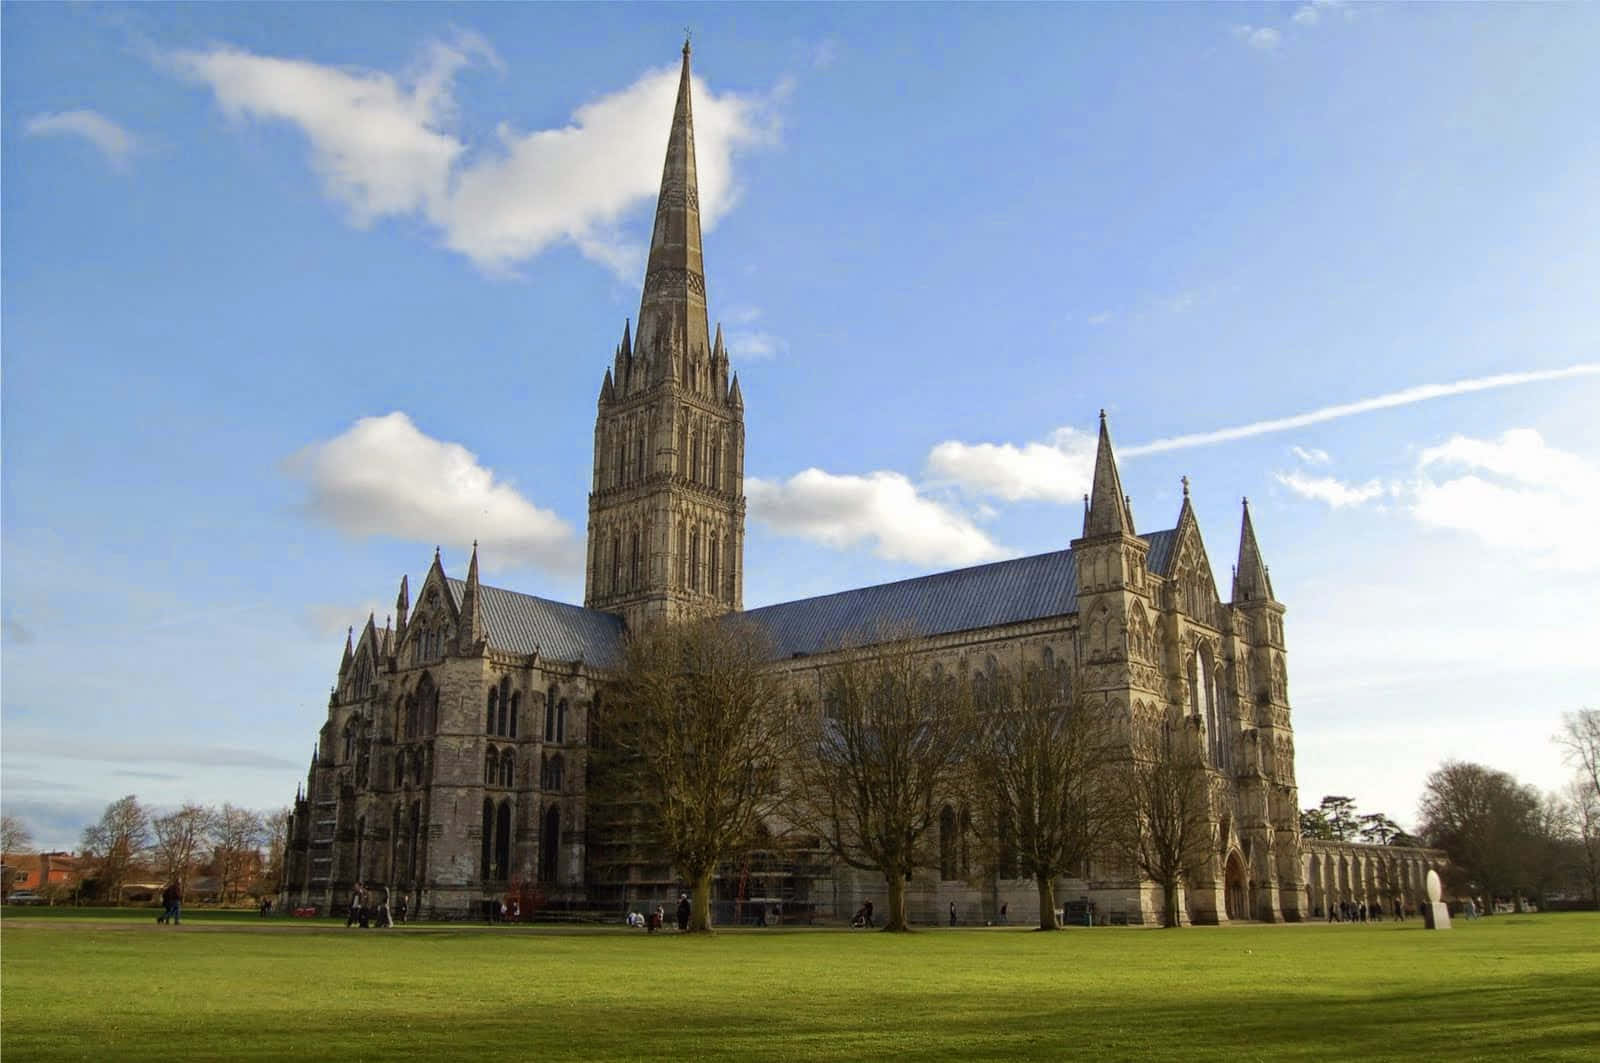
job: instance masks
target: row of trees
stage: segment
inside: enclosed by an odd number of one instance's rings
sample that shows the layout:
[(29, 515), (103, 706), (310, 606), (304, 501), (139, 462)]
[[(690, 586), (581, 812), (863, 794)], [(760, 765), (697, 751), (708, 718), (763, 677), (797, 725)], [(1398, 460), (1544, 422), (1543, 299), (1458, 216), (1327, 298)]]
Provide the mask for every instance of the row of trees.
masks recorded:
[(598, 803), (633, 808), (693, 890), (692, 930), (710, 930), (711, 886), (716, 870), (776, 823), (798, 838), (817, 839), (837, 860), (883, 875), (887, 892), (885, 930), (907, 930), (906, 884), (916, 868), (936, 865), (938, 836), (950, 805), (967, 808), (979, 864), (988, 871), (1036, 880), (1042, 929), (1057, 926), (1054, 881), (1079, 870), (1092, 854), (1113, 851), (1166, 889), (1168, 925), (1177, 925), (1177, 889), (1212, 842), (1208, 773), (1181, 721), (1112, 719), (1101, 705), (1068, 690), (1062, 674), (1036, 661), (969, 674), (930, 669), (910, 639), (887, 638), (866, 650), (840, 654), (821, 670), (816, 689), (796, 691), (775, 669), (760, 634), (738, 620), (722, 617), (656, 625), (631, 635), (611, 711), (592, 733)]
[(1600, 710), (1586, 709), (1564, 715), (1562, 729), (1555, 737), (1576, 774), (1562, 790), (1544, 794), (1504, 772), (1472, 762), (1448, 761), (1428, 777), (1419, 806), (1420, 829), (1427, 842), (1449, 853), (1458, 887), (1493, 898), (1570, 894), (1581, 890), (1592, 904), (1600, 907)]
[[(143, 878), (177, 881), (186, 887), (201, 874), (213, 878), (218, 899), (226, 904), (247, 895), (266, 895), (276, 892), (281, 866), (286, 810), (266, 814), (226, 803), (218, 807), (189, 804), (161, 814), (144, 807), (133, 794), (109, 803), (99, 821), (83, 829), (77, 895), (116, 904), (121, 902), (125, 885)], [(8, 864), (31, 843), (24, 826), (8, 815), (3, 840)]]
[(1355, 801), (1346, 795), (1326, 795), (1318, 806), (1305, 809), (1300, 813), (1301, 836), (1314, 839), (1338, 841), (1359, 841), (1367, 844), (1386, 845), (1419, 845), (1420, 841), (1407, 833), (1383, 812), (1357, 814)]

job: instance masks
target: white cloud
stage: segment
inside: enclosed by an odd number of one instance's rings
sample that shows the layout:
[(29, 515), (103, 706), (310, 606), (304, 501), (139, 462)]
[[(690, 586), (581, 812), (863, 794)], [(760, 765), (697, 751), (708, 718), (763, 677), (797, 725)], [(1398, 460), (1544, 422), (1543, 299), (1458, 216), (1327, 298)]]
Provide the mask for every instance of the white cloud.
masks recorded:
[(26, 135), (70, 135), (84, 138), (101, 151), (113, 168), (124, 171), (137, 145), (136, 138), (115, 122), (92, 110), (78, 109), (68, 111), (42, 114), (30, 119), (25, 128)]
[(1260, 50), (1274, 50), (1281, 41), (1281, 34), (1277, 30), (1267, 27), (1256, 27), (1248, 25), (1236, 25), (1230, 28), (1234, 36), (1253, 48)]
[(1385, 484), (1375, 479), (1359, 485), (1295, 472), (1274, 474), (1277, 480), (1298, 494), (1336, 508), (1360, 505), (1386, 495), (1396, 497), (1409, 515), (1426, 527), (1459, 531), (1497, 549), (1517, 552), (1537, 566), (1576, 571), (1600, 571), (1600, 556), (1592, 547), (1588, 530), (1600, 523), (1600, 467), (1580, 456), (1551, 446), (1532, 428), (1517, 428), (1491, 440), (1457, 436), (1420, 452), (1415, 481)]
[(814, 48), (812, 52), (812, 64), (816, 69), (825, 70), (832, 66), (837, 59), (839, 50), (837, 41), (830, 37), (822, 40)]
[(811, 540), (839, 550), (871, 541), (875, 555), (886, 560), (933, 564), (971, 564), (1010, 556), (966, 516), (922, 494), (910, 480), (897, 472), (879, 471), (862, 476), (833, 474), (811, 467), (780, 483), (747, 477), (745, 489), (751, 516), (779, 533)]
[(483, 564), (490, 568), (527, 564), (569, 576), (581, 563), (580, 548), (569, 525), (550, 511), (536, 506), (459, 444), (436, 440), (419, 431), (405, 413), (398, 412), (360, 419), (340, 436), (304, 448), (285, 462), (286, 471), (305, 482), (310, 492), (304, 508), (315, 518), (354, 538), (381, 536), (431, 545), (445, 543), (463, 552), (474, 539), (481, 542)]
[[(469, 145), (457, 134), (452, 86), (457, 73), (476, 64), (499, 65), (491, 48), (479, 37), (463, 34), (451, 43), (434, 43), (409, 77), (257, 55), (230, 47), (177, 53), (171, 60), (182, 74), (209, 85), (229, 117), (290, 122), (307, 136), (327, 194), (347, 207), (353, 224), (365, 225), (384, 217), (418, 214), (438, 229), (445, 244), (489, 271), (504, 272), (563, 240), (632, 281), (642, 259), (642, 249), (620, 230), (624, 214), (655, 197), (679, 74), (675, 67), (648, 72), (628, 87), (579, 106), (566, 126), (527, 132), (501, 122), (490, 145)], [(715, 94), (696, 78), (694, 112), (702, 227), (709, 231), (738, 199), (732, 159), (738, 151), (776, 137), (766, 102), (754, 96)]]
[(1009, 501), (1038, 500), (1069, 502), (1079, 499), (1091, 486), (1097, 437), (1070, 427), (1057, 428), (1048, 441), (1022, 445), (985, 443), (971, 444), (951, 440), (936, 444), (926, 460), (929, 473), (936, 478), (953, 482), (970, 491), (992, 495)]
[(1317, 465), (1325, 465), (1331, 463), (1331, 458), (1327, 451), (1317, 448), (1303, 448), (1294, 444), (1290, 449), (1297, 459), (1306, 464)]
[(1427, 526), (1461, 531), (1497, 548), (1523, 552), (1541, 565), (1579, 571), (1600, 570), (1600, 559), (1593, 545), (1593, 528), (1600, 524), (1600, 468), (1581, 457), (1548, 445), (1536, 430), (1523, 428), (1510, 430), (1490, 441), (1458, 436), (1422, 452), (1418, 462), (1421, 475), (1410, 506), (1411, 516)]
[(317, 603), (306, 606), (304, 610), (304, 619), (308, 628), (319, 637), (332, 638), (345, 635), (352, 627), (357, 640), (369, 614), (382, 629), (383, 614), (378, 612), (377, 602), (369, 601), (356, 605), (345, 603)]
[(1501, 374), (1437, 385), (1423, 385), (1343, 404), (1321, 408), (1305, 413), (1223, 429), (1160, 439), (1147, 443), (1118, 449), (1118, 457), (1129, 457), (1209, 445), (1302, 427), (1364, 413), (1462, 394), (1574, 377), (1600, 374), (1600, 363), (1585, 363), (1561, 369)]
[(1334, 508), (1360, 505), (1384, 495), (1388, 491), (1380, 481), (1375, 480), (1359, 485), (1344, 483), (1332, 477), (1310, 477), (1296, 471), (1288, 473), (1274, 473), (1275, 479), (1301, 496), (1323, 502)]
[(732, 360), (752, 361), (769, 359), (787, 351), (787, 342), (771, 333), (760, 330), (730, 330), (725, 335), (725, 344)]

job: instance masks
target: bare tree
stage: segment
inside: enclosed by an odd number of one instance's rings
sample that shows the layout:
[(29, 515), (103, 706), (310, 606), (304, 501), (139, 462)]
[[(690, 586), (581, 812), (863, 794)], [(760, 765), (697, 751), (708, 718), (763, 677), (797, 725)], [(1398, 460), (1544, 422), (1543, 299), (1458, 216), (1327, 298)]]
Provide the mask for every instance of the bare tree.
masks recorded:
[(838, 858), (854, 867), (883, 874), (887, 891), (885, 931), (909, 931), (905, 885), (915, 868), (932, 863), (924, 840), (937, 824), (944, 799), (957, 793), (975, 758), (970, 743), (970, 701), (965, 683), (920, 665), (910, 640), (895, 639), (847, 653), (820, 670), (820, 699), (802, 695), (798, 722), (805, 743), (794, 765), (798, 797), (794, 809), (795, 819), (821, 838)]
[(128, 877), (134, 862), (145, 849), (149, 840), (149, 818), (135, 796), (130, 794), (108, 805), (99, 822), (84, 829), (81, 844), (102, 896), (116, 904), (121, 904), (122, 888)]
[(213, 816), (211, 825), (212, 863), (218, 882), (218, 897), (223, 904), (237, 896), (245, 884), (246, 875), (258, 861), (265, 830), (262, 816), (257, 812), (225, 803)]
[(10, 815), (0, 816), (0, 869), (4, 870), (0, 877), (0, 901), (9, 895), (13, 877), (18, 869), (13, 866), (13, 858), (31, 851), (32, 838), (27, 828), (17, 817)]
[(292, 813), (286, 806), (266, 814), (264, 818), (267, 852), (266, 867), (260, 895), (274, 895), (281, 889), (284, 872), (284, 863), (288, 824)]
[(153, 836), (152, 855), (164, 880), (178, 882), (186, 888), (191, 874), (212, 829), (213, 813), (209, 808), (191, 803), (163, 816), (156, 817), (150, 822)]
[(783, 776), (793, 732), (785, 720), (790, 702), (780, 679), (771, 669), (769, 645), (758, 630), (736, 617), (705, 617), (650, 624), (629, 635), (617, 683), (592, 754), (608, 780), (607, 801), (632, 801), (640, 813), (635, 820), (662, 849), (693, 890), (690, 930), (710, 932), (712, 880), (719, 863), (755, 839), (758, 831), (783, 805)]
[(1586, 708), (1572, 713), (1564, 713), (1561, 731), (1555, 737), (1555, 741), (1563, 747), (1563, 756), (1580, 774), (1596, 792), (1600, 794), (1600, 710)]
[(1496, 896), (1514, 895), (1520, 903), (1520, 888), (1527, 884), (1535, 841), (1541, 836), (1540, 823), (1541, 798), (1536, 790), (1518, 783), (1510, 774), (1470, 762), (1448, 761), (1428, 777), (1419, 805), (1420, 828), (1428, 843), (1444, 849), (1466, 879), (1466, 886), (1484, 891), (1491, 903)]
[(1136, 720), (1132, 723), (1128, 757), (1120, 769), (1121, 808), (1125, 811), (1119, 846), (1128, 860), (1163, 890), (1162, 926), (1179, 927), (1178, 887), (1192, 880), (1193, 871), (1206, 857), (1213, 838), (1208, 770), (1184, 723), (1176, 720)]
[(1600, 909), (1600, 791), (1586, 779), (1579, 777), (1569, 783), (1566, 795), (1573, 813), (1573, 825), (1578, 841), (1578, 865), (1590, 894), (1591, 904)]
[(1122, 818), (1115, 796), (1115, 767), (1123, 758), (1117, 755), (1113, 729), (1103, 710), (1071, 695), (1063, 672), (1029, 662), (1012, 671), (1003, 669), (984, 677), (980, 693), (975, 686), (976, 767), (972, 800), (980, 836), (997, 841), (990, 863), (995, 872), (1032, 877), (1038, 890), (1040, 930), (1058, 929), (1054, 880), (1077, 870), (1112, 837)]

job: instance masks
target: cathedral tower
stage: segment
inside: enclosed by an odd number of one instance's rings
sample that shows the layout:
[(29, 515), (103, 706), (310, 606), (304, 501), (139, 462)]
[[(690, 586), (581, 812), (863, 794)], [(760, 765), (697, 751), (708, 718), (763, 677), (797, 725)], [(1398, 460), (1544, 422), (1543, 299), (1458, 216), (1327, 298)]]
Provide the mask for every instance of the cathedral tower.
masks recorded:
[(700, 611), (723, 612), (741, 609), (745, 502), (742, 488), (744, 457), (743, 401), (736, 375), (731, 374), (719, 324), (713, 339), (709, 327), (702, 253), (691, 96), (690, 47), (686, 41), (673, 120), (666, 153), (636, 333), (626, 326), (599, 394), (589, 515), (585, 605), (620, 614), (630, 623)]

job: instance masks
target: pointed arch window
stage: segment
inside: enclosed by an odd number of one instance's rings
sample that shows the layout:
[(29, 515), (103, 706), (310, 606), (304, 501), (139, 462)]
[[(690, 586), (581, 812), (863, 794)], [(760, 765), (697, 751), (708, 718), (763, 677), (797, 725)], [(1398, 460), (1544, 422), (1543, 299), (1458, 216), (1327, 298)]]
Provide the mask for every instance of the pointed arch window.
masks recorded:
[(515, 754), (513, 750), (508, 749), (503, 752), (500, 762), (500, 785), (507, 788), (512, 788), (515, 784)]
[(559, 744), (566, 741), (566, 731), (568, 704), (567, 699), (562, 699), (558, 704), (556, 716), (555, 742)]
[(689, 590), (699, 591), (701, 582), (700, 563), (700, 548), (701, 536), (698, 528), (690, 532), (689, 569)]
[(611, 549), (612, 558), (611, 589), (614, 593), (622, 589), (622, 544), (620, 532), (613, 533)]
[(717, 594), (720, 587), (720, 543), (716, 535), (711, 535), (709, 549), (709, 564), (708, 591), (713, 594)]
[(487, 693), (487, 709), (486, 734), (495, 734), (498, 698), (498, 690), (492, 687)]
[(558, 686), (552, 685), (546, 695), (546, 703), (544, 741), (549, 742), (555, 742), (555, 728), (558, 699)]
[(514, 739), (517, 737), (518, 729), (518, 721), (521, 695), (519, 691), (512, 694), (508, 736)]
[(636, 530), (631, 533), (629, 557), (629, 586), (633, 589), (638, 589), (640, 585), (640, 533)]
[(540, 835), (540, 857), (538, 875), (541, 882), (551, 883), (557, 881), (560, 849), (561, 817), (559, 805), (551, 804), (545, 813), (542, 821)]

